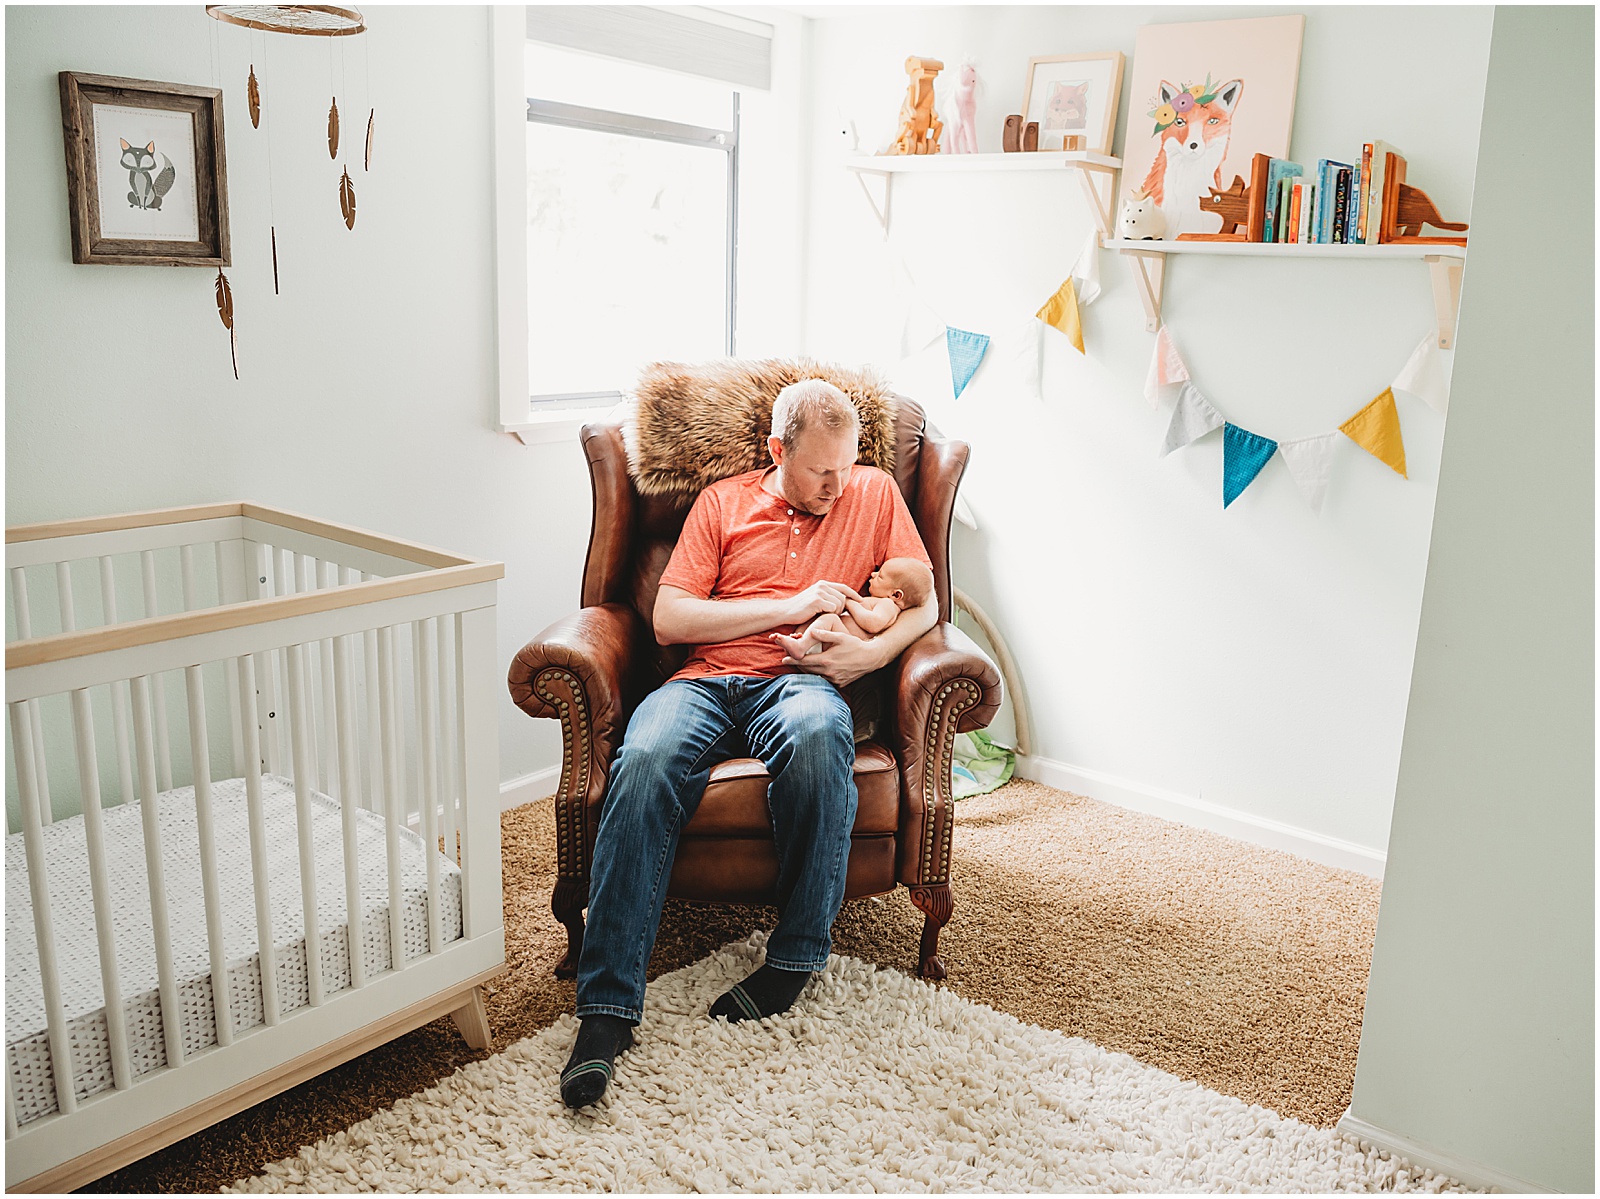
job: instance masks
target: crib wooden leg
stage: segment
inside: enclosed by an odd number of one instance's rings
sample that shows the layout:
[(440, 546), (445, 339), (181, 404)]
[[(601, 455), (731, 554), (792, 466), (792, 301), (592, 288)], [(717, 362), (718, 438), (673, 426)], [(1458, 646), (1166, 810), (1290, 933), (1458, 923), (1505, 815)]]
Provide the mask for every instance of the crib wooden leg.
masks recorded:
[(469, 1048), (477, 1050), (487, 1050), (491, 1048), (491, 1033), (481, 987), (474, 987), (468, 995), (466, 1003), (451, 1013), (452, 1018)]

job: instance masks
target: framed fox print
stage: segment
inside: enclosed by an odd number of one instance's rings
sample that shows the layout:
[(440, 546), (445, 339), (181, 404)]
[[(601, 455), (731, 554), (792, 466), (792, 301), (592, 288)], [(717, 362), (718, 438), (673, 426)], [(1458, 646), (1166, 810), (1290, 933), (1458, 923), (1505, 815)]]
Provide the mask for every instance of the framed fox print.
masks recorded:
[(1123, 73), (1124, 57), (1120, 51), (1101, 54), (1030, 57), (1023, 109), (1024, 123), (1038, 122), (1038, 151), (1061, 151), (1067, 136), (1083, 137), (1082, 148), (1091, 152), (1110, 154)]
[(1165, 215), (1168, 240), (1182, 233), (1215, 234), (1221, 225), (1215, 207), (1202, 211), (1213, 190), (1227, 193), (1237, 175), (1248, 186), (1255, 153), (1286, 159), (1289, 150), (1305, 16), (1295, 15), (1141, 26), (1138, 31), (1131, 75), (1129, 114), (1123, 152), (1123, 190), (1130, 195), (1142, 194), (1153, 198)]
[(203, 266), (216, 268), (230, 265), (222, 102), (220, 89), (69, 72), (59, 74), (73, 262), (82, 264)]

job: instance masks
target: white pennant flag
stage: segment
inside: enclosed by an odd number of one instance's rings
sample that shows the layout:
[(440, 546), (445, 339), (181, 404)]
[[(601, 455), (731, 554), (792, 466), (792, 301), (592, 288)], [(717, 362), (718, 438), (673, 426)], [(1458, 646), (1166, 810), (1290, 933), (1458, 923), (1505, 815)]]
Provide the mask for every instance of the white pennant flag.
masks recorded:
[(1162, 452), (1163, 457), (1183, 447), (1226, 423), (1223, 416), (1191, 382), (1182, 383), (1172, 414)]
[(1188, 370), (1171, 339), (1164, 324), (1158, 333), (1144, 389), (1145, 396), (1152, 407), (1158, 407), (1162, 388), (1168, 386), (1188, 381), (1190, 377)]
[(1294, 480), (1314, 513), (1320, 513), (1329, 480), (1333, 453), (1340, 435), (1337, 431), (1317, 436), (1278, 443), (1278, 450), (1287, 465)]
[(1446, 412), (1448, 401), (1448, 382), (1444, 373), (1437, 342), (1437, 333), (1430, 331), (1412, 353), (1407, 363), (1391, 385), (1392, 389), (1406, 392), (1419, 398), (1441, 414)]
[(945, 337), (946, 325), (925, 301), (912, 296), (901, 332), (900, 358), (909, 358)]
[(1074, 283), (1079, 309), (1092, 303), (1101, 294), (1100, 271), (1099, 235), (1092, 231), (1088, 235), (1086, 243), (1070, 273)]
[(1044, 323), (1035, 317), (1029, 317), (1003, 339), (1007, 348), (1006, 365), (1017, 386), (1029, 399), (1042, 400), (1041, 369)]

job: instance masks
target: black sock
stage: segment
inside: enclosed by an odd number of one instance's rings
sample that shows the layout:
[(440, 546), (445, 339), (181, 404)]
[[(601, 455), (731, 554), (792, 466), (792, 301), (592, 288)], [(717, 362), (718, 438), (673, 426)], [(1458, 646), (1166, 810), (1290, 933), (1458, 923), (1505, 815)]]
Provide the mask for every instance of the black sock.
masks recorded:
[(583, 1017), (572, 1054), (561, 1075), (560, 1090), (564, 1102), (571, 1108), (578, 1108), (595, 1103), (602, 1097), (612, 1076), (614, 1059), (618, 1053), (625, 1051), (633, 1045), (633, 1025), (624, 1018), (600, 1014)]
[(742, 982), (723, 994), (709, 1009), (708, 1016), (712, 1018), (722, 1016), (734, 1022), (774, 1015), (788, 1010), (812, 976), (810, 971), (783, 970), (764, 964)]

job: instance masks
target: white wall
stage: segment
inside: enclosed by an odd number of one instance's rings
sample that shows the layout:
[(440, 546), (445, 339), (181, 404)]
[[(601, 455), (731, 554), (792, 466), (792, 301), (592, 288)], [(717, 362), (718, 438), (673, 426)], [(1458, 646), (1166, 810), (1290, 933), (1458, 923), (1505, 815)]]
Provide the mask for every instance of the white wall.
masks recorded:
[[(501, 656), (506, 662), (531, 635), (576, 607), (591, 512), (589, 479), (574, 434), (552, 444), (526, 446), (491, 429), (497, 419), (488, 20), (484, 7), (367, 7), (369, 35), (333, 42), (347, 146), (359, 202), (354, 233), (339, 220), (337, 167), (325, 150), (331, 39), (252, 35), (207, 19), (199, 5), (175, 7), (8, 7), (6, 11), (6, 519), (9, 524), (243, 497), (506, 563), (499, 613)], [(78, 266), (71, 262), (57, 74), (60, 69), (224, 87), (235, 302), (242, 378), (235, 383), (212, 295), (213, 274), (201, 269)], [(798, 314), (796, 216), (791, 208), (777, 232), (753, 236), (747, 252), (781, 299), (746, 309), (753, 351), (793, 352)], [(526, 718), (506, 700), (500, 711), (503, 780), (559, 763), (558, 726)], [(264, 134), (251, 128), (242, 98), (252, 60), (277, 129), (270, 205)], [(360, 170), (368, 65), (377, 132), (372, 174)], [(794, 89), (799, 39), (790, 37), (774, 59), (777, 80)], [(272, 295), (269, 224), (275, 218), (283, 295)], [(774, 17), (791, 34), (799, 18)], [(750, 153), (758, 168), (770, 149)]]
[[(1594, 512), (1594, 200), (1588, 188), (1569, 185), (1593, 177), (1594, 9), (1499, 7), (1495, 16), (1476, 203), (1473, 257), (1462, 307), (1457, 380), (1435, 515), (1389, 855), (1348, 1127), (1474, 1178), (1515, 1190), (1594, 1191)], [(1541, 221), (1560, 231), (1560, 254), (1529, 254), (1528, 197), (1537, 195)]]
[[(974, 445), (965, 489), (981, 531), (955, 531), (956, 581), (993, 615), (1021, 665), (1035, 720), (1036, 774), (1106, 798), (1141, 803), (1198, 820), (1271, 840), (1273, 831), (1342, 863), (1376, 868), (1386, 842), (1445, 420), (1416, 400), (1399, 401), (1411, 479), (1404, 480), (1350, 442), (1340, 446), (1324, 513), (1308, 511), (1278, 460), (1224, 513), (1220, 500), (1221, 436), (1161, 460), (1166, 413), (1151, 411), (1140, 393), (1153, 343), (1124, 261), (1102, 251), (1103, 296), (1086, 314), (1087, 359), (1048, 332), (1042, 402), (1023, 394), (999, 363), (1017, 330), (1061, 283), (1092, 226), (1089, 207), (1072, 175), (990, 173), (896, 178), (889, 250), (853, 175), (839, 166), (838, 114), (855, 118), (869, 152), (893, 133), (908, 53), (977, 62), (979, 151), (997, 152), (1004, 115), (1020, 108), (1029, 56), (1121, 49), (1131, 61), (1140, 24), (1308, 11), (1291, 155), (1302, 163), (1359, 153), (1361, 141), (1381, 136), (1409, 152), (1410, 177), (1458, 220), (1470, 212), (1490, 17), (1487, 8), (961, 7), (831, 13), (812, 22), (813, 165), (805, 346), (820, 358), (880, 363), (944, 430)], [(1186, 259), (1170, 265), (1165, 314), (1198, 384), (1234, 422), (1279, 440), (1328, 432), (1386, 387), (1434, 320), (1428, 272), (1420, 262)], [(896, 366), (903, 305), (889, 285), (892, 256), (902, 256), (945, 322), (996, 336), (989, 361), (957, 402), (941, 345)], [(1117, 132), (1148, 119), (1125, 81)]]

